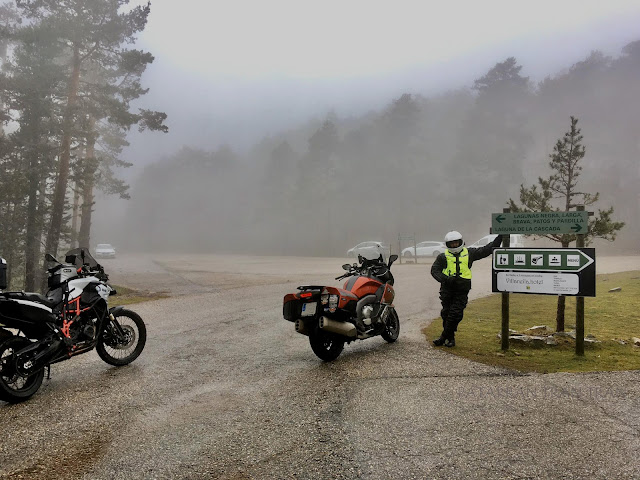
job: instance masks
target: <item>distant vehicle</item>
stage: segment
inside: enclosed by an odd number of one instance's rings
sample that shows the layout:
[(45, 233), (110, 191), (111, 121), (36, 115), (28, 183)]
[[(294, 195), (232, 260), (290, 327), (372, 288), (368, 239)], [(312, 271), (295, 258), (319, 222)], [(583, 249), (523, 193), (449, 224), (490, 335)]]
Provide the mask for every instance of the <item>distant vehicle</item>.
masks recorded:
[[(524, 239), (523, 235), (515, 234), (510, 234), (510, 248), (524, 248)], [(491, 234), (483, 237), (474, 243), (468, 246), (471, 248), (476, 248), (481, 247), (490, 243), (498, 236), (495, 234)]]
[(359, 255), (369, 259), (377, 259), (381, 253), (386, 261), (390, 255), (390, 247), (382, 242), (372, 241), (366, 241), (358, 244), (347, 251), (347, 256), (355, 258)]
[(425, 241), (418, 243), (415, 247), (415, 253), (413, 246), (408, 247), (402, 250), (402, 255), (405, 257), (413, 257), (416, 253), (418, 257), (428, 257), (432, 256), (435, 257), (446, 250), (446, 246), (445, 243), (438, 241)]
[(115, 258), (116, 254), (115, 248), (110, 244), (98, 244), (95, 250), (95, 254), (96, 258)]

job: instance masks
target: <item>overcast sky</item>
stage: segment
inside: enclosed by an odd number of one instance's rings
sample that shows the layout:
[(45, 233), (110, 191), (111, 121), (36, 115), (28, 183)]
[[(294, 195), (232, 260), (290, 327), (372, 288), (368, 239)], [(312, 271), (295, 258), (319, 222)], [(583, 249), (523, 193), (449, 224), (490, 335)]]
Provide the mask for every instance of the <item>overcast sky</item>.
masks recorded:
[(522, 74), (537, 82), (584, 58), (594, 48), (618, 56), (621, 46), (640, 38), (640, 0), (540, 0), (525, 3), (517, 0), (454, 1), (296, 0), (153, 0), (148, 26), (139, 38), (139, 45), (157, 58), (142, 80), (151, 89), (144, 106), (168, 112), (171, 133), (161, 138), (154, 134), (153, 148), (145, 147), (147, 154), (178, 149), (183, 143), (212, 149), (225, 142), (238, 149), (250, 146), (266, 134), (271, 134), (332, 110), (339, 115), (359, 114), (384, 106), (404, 92), (428, 94), (469, 85), (499, 61), (514, 55), (523, 67)]

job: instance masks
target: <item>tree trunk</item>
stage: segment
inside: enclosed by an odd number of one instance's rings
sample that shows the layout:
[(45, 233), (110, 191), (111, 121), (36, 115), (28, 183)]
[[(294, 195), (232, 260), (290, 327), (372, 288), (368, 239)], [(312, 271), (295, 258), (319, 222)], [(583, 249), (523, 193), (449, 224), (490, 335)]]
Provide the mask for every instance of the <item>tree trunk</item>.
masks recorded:
[[(559, 296), (557, 304), (556, 323), (556, 332), (564, 332), (565, 328), (565, 314), (566, 296)], [(569, 243), (563, 240), (562, 244), (562, 248), (569, 248)]]
[(41, 120), (38, 112), (33, 112), (32, 119), (32, 132), (31, 145), (28, 162), (28, 195), (27, 214), (25, 248), (25, 277), (24, 288), (28, 291), (35, 291), (37, 283), (37, 270), (39, 266), (40, 254), (40, 241), (42, 232), (38, 227), (39, 222), (38, 215), (38, 193), (40, 181), (40, 151), (38, 147), (40, 143), (40, 124)]
[(79, 183), (76, 179), (73, 189), (74, 194), (73, 199), (72, 219), (71, 230), (71, 248), (78, 248), (78, 226), (77, 228), (79, 213), (80, 191), (81, 187)]
[(51, 223), (47, 237), (46, 246), (46, 251), (56, 257), (59, 244), (62, 225), (69, 174), (71, 146), (73, 129), (73, 120), (75, 107), (79, 85), (80, 71), (80, 54), (78, 45), (74, 45), (72, 71), (69, 88), (68, 98), (63, 121), (63, 129), (57, 179), (55, 187), (52, 205)]
[(95, 148), (96, 134), (94, 130), (95, 126), (95, 118), (89, 118), (86, 151), (83, 168), (82, 190), (81, 221), (79, 235), (79, 246), (82, 247), (90, 248), (90, 234), (94, 201), (93, 188), (94, 188), (95, 176), (97, 169), (97, 161), (95, 157)]
[(566, 296), (559, 296), (558, 299), (557, 305), (556, 328), (556, 332), (564, 332), (565, 326), (565, 314)]

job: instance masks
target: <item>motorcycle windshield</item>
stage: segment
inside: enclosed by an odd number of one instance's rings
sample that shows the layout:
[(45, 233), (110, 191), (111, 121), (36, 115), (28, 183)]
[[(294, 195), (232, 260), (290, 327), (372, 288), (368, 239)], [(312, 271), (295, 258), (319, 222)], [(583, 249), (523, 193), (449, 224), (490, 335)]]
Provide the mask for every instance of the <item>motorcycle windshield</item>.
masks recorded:
[(87, 265), (91, 269), (97, 269), (101, 266), (91, 255), (88, 248), (84, 247), (80, 247), (71, 250), (66, 253), (65, 258), (65, 263), (72, 264), (77, 267), (81, 267), (83, 265)]

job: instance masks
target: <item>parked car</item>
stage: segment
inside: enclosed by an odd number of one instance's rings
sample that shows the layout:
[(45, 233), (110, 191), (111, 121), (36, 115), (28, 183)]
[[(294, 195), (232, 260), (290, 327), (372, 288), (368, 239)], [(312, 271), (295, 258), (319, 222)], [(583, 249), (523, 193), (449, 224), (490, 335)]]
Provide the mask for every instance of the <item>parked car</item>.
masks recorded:
[(347, 251), (347, 256), (356, 258), (359, 255), (372, 259), (373, 258), (377, 258), (381, 253), (386, 261), (390, 255), (390, 246), (378, 241), (366, 241), (358, 244), (352, 248)]
[(408, 247), (402, 250), (402, 255), (405, 257), (413, 257), (416, 253), (418, 257), (435, 257), (446, 250), (446, 246), (445, 243), (438, 241), (424, 241), (419, 243), (415, 247), (415, 253), (414, 250), (414, 246)]
[[(524, 239), (523, 235), (517, 234), (510, 234), (510, 248), (524, 248)], [(498, 236), (495, 234), (491, 234), (483, 237), (474, 243), (468, 246), (475, 248), (481, 247), (490, 243)]]
[(95, 258), (115, 258), (116, 254), (115, 248), (110, 244), (97, 244), (95, 251)]

